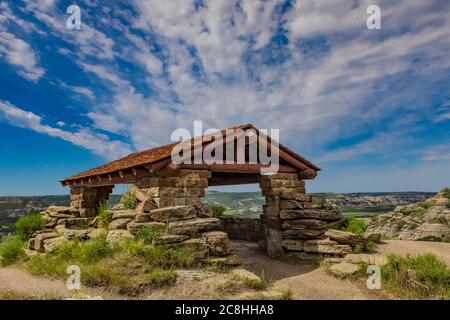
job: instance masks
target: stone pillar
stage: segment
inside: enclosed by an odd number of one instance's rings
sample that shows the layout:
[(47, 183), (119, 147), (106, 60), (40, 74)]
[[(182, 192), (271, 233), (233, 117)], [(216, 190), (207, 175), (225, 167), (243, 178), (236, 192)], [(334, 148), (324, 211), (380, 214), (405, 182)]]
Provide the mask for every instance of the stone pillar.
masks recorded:
[(71, 195), (71, 201), (70, 206), (80, 211), (80, 217), (92, 217), (98, 214), (98, 208), (101, 202), (108, 200), (109, 196), (113, 189), (113, 186), (91, 187), (78, 186), (76, 187), (71, 187), (70, 193)]
[(208, 180), (211, 176), (211, 172), (206, 170), (191, 170), (181, 169), (179, 175), (174, 177), (161, 177), (159, 176), (144, 178), (137, 182), (136, 186), (147, 194), (156, 204), (160, 208), (182, 205), (201, 205), (201, 197), (205, 196), (205, 190), (208, 186)]
[(325, 236), (325, 232), (329, 223), (342, 219), (342, 214), (325, 201), (322, 197), (306, 195), (305, 190), (304, 182), (298, 179), (297, 174), (277, 174), (268, 176), (261, 176), (260, 183), (263, 195), (266, 197), (266, 204), (264, 207), (264, 213), (262, 217), (265, 228), (267, 251), (269, 255), (277, 255), (289, 252), (300, 252), (303, 254), (344, 254), (349, 252), (350, 247), (331, 240)]
[(299, 180), (297, 174), (275, 174), (273, 175), (262, 175), (260, 178), (260, 187), (266, 199), (266, 203), (263, 207), (263, 214), (261, 217), (261, 221), (263, 228), (263, 232), (265, 235), (265, 242), (262, 243), (262, 247), (267, 250), (268, 256), (274, 256), (284, 254), (285, 251), (282, 245), (283, 238), (282, 231), (282, 222), (280, 216), (281, 207), (285, 199), (291, 199), (294, 197), (304, 196), (305, 192), (304, 182)]

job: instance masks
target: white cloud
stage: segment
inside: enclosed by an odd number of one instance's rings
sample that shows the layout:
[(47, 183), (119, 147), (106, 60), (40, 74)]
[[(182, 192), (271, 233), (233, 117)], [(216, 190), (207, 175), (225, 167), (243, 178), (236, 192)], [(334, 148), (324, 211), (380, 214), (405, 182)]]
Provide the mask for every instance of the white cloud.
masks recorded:
[(15, 66), (18, 70), (19, 75), (20, 75), (28, 80), (36, 81), (44, 75), (45, 71), (43, 68), (38, 65), (37, 56), (28, 43), (12, 34), (4, 31), (0, 31), (0, 55), (4, 57), (9, 63)]
[(112, 160), (130, 153), (130, 149), (128, 145), (119, 141), (112, 141), (105, 135), (97, 133), (88, 128), (81, 128), (73, 132), (66, 131), (43, 124), (41, 117), (31, 112), (24, 110), (4, 101), (0, 101), (0, 111), (3, 117), (12, 124), (20, 127), (30, 129), (36, 132), (50, 136), (59, 138), (72, 143), (75, 145), (85, 148), (107, 159)]

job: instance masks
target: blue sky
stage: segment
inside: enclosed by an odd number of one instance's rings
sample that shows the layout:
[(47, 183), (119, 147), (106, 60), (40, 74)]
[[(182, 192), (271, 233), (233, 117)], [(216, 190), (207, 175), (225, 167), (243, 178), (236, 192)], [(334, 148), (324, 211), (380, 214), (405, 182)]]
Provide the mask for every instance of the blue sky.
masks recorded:
[[(203, 120), (205, 128), (226, 128), (242, 123), (251, 123), (261, 128), (280, 128), (280, 141), (323, 168), (315, 180), (307, 183), (308, 191), (360, 192), (365, 191), (436, 191), (450, 184), (450, 2), (433, 0), (375, 1), (322, 0), (282, 1), (104, 1), (11, 0), (0, 2), (0, 174), (0, 195), (23, 195), (68, 193), (57, 183), (60, 179), (135, 151), (170, 142), (170, 133), (177, 128), (188, 128), (192, 133), (194, 120)], [(67, 7), (76, 3), (81, 9), (82, 30), (66, 29)], [(381, 8), (381, 30), (370, 30), (366, 27), (367, 7), (375, 3)]]

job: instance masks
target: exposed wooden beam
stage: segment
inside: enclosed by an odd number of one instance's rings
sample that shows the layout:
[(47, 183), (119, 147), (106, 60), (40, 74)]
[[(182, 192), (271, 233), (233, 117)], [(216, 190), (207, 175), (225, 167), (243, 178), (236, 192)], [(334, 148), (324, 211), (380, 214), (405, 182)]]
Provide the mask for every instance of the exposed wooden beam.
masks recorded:
[(299, 179), (301, 180), (314, 179), (317, 175), (317, 171), (316, 171), (312, 169), (309, 169), (301, 171), (298, 174)]

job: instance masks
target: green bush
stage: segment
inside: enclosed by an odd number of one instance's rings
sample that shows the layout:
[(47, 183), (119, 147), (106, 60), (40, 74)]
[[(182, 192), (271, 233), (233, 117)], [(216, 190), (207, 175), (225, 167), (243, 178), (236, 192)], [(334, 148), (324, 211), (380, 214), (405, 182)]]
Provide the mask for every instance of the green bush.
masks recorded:
[(0, 243), (0, 265), (3, 266), (9, 265), (17, 262), (22, 259), (26, 256), (24, 249), (25, 243), (19, 236), (15, 235), (16, 236), (9, 236), (3, 239)]
[(227, 208), (225, 205), (221, 204), (214, 204), (210, 205), (211, 210), (212, 210), (214, 215), (216, 216), (220, 216), (224, 214), (226, 212)]
[(122, 198), (123, 208), (126, 210), (134, 210), (137, 206), (137, 201), (134, 194), (130, 191), (129, 191), (125, 193), (124, 194)]
[(429, 253), (413, 257), (402, 257), (395, 255), (389, 255), (387, 264), (381, 267), (382, 284), (388, 290), (396, 294), (409, 298), (439, 298), (450, 299), (450, 270), (444, 262), (440, 260), (432, 253)]
[(108, 210), (108, 208), (107, 201), (102, 201), (99, 206), (98, 209), (99, 215), (99, 225), (104, 228), (107, 228), (110, 223), (112, 220), (112, 212)]
[(362, 235), (366, 231), (367, 227), (363, 220), (358, 219), (355, 215), (347, 215), (347, 220), (345, 224), (341, 229), (343, 231), (351, 232), (358, 235)]
[(136, 235), (136, 239), (142, 240), (145, 244), (152, 244), (153, 240), (157, 237), (162, 233), (162, 227), (148, 226), (139, 230), (137, 234)]
[(20, 239), (24, 241), (28, 240), (31, 235), (36, 231), (43, 229), (45, 226), (45, 221), (39, 213), (32, 213), (22, 217), (16, 222), (15, 226), (17, 235)]

